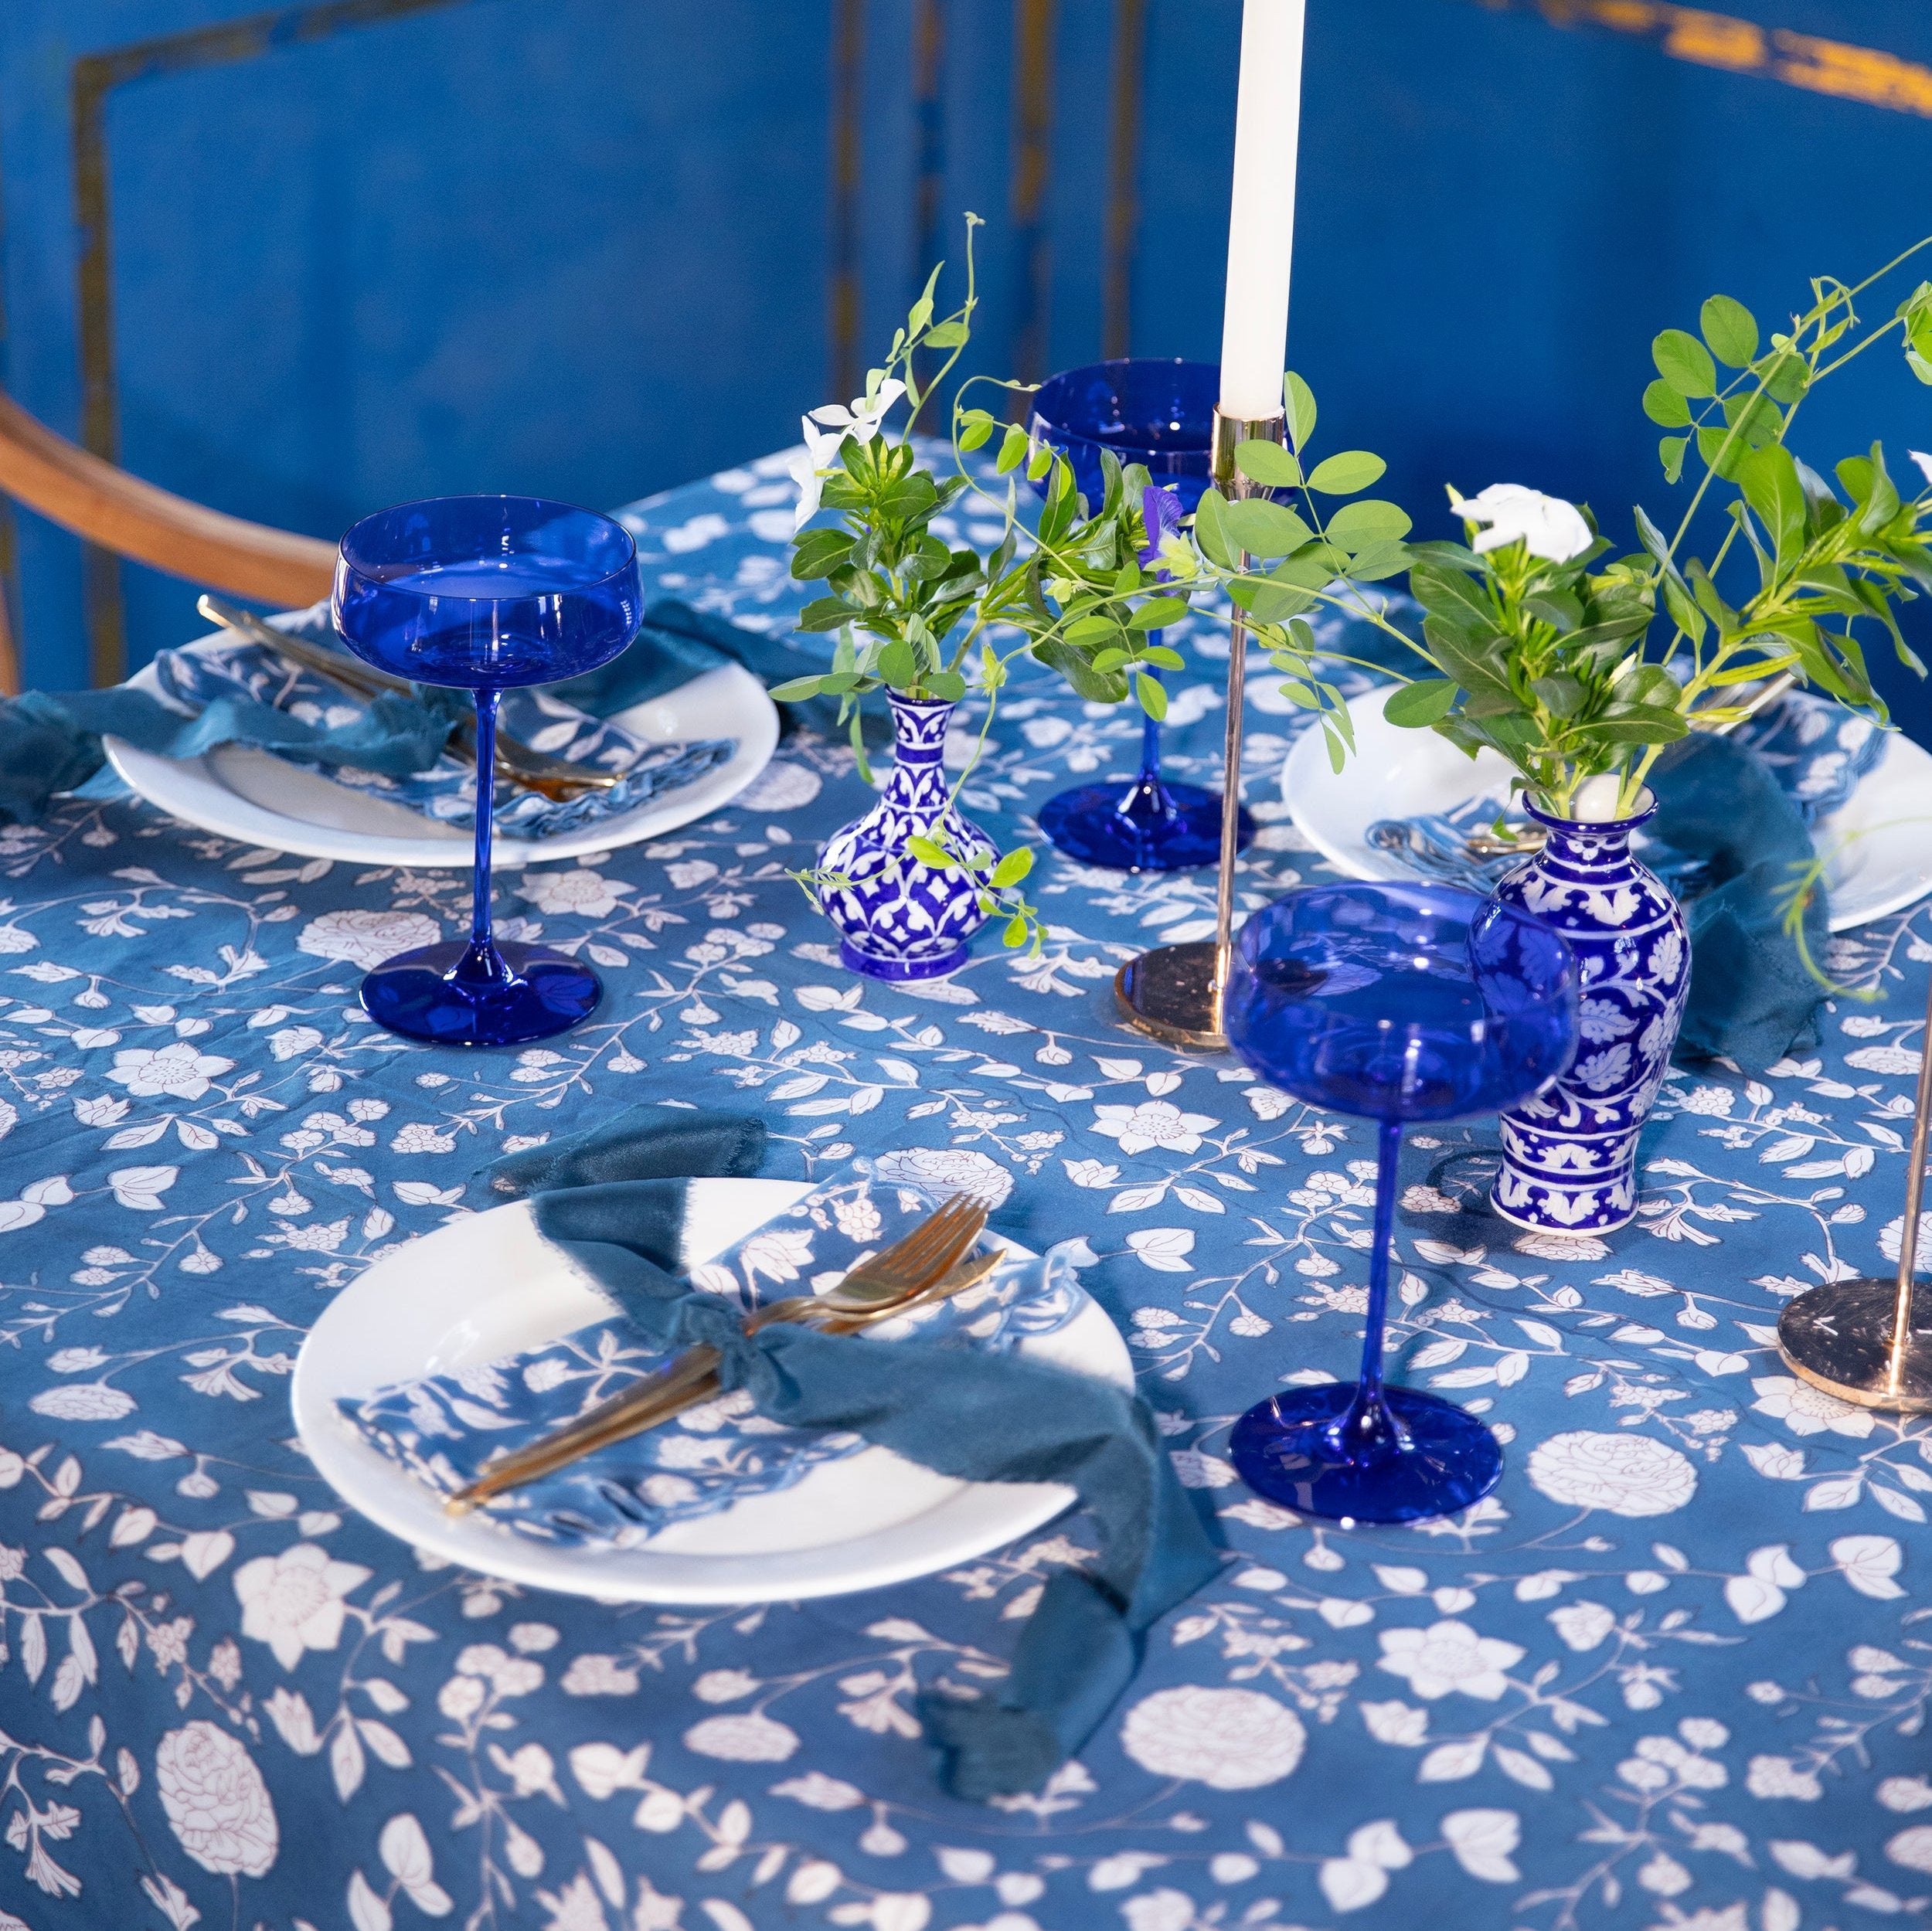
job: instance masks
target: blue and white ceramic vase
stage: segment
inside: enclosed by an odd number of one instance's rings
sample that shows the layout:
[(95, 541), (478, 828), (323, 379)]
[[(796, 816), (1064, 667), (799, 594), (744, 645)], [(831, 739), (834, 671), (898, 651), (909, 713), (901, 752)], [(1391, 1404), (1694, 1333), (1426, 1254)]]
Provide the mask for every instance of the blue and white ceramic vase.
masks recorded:
[(1654, 814), (1655, 805), (1647, 792), (1641, 811), (1623, 820), (1586, 823), (1554, 818), (1526, 806), (1548, 835), (1543, 851), (1508, 874), (1495, 889), (1498, 899), (1526, 909), (1563, 934), (1573, 949), (1580, 966), (1580, 1042), (1573, 1067), (1547, 1093), (1501, 1116), (1504, 1158), (1490, 1203), (1507, 1220), (1536, 1231), (1580, 1236), (1604, 1233), (1625, 1225), (1635, 1212), (1637, 1141), (1668, 1069), (1688, 997), (1691, 955), (1686, 920), (1672, 893), (1630, 850), (1631, 835)]
[(943, 977), (965, 963), (970, 937), (985, 920), (974, 884), (963, 875), (930, 869), (909, 852), (907, 840), (921, 835), (963, 855), (992, 852), (992, 841), (953, 807), (942, 755), (954, 703), (949, 701), (913, 701), (888, 690), (896, 736), (894, 764), (879, 801), (868, 814), (839, 829), (824, 847), (818, 862), (821, 871), (843, 875), (847, 883), (819, 888), (819, 907), (841, 933), (841, 958), (851, 970), (891, 981)]

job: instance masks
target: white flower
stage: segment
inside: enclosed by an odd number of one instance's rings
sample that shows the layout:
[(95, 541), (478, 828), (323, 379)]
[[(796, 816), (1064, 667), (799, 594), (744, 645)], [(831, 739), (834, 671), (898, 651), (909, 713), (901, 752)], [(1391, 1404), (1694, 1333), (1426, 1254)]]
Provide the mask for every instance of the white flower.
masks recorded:
[(717, 1668), (703, 1673), (692, 1685), (693, 1692), (701, 1701), (715, 1703), (733, 1701), (752, 1693), (760, 1687), (760, 1680), (742, 1668)]
[(1932, 456), (1928, 456), (1926, 453), (1915, 450), (1908, 450), (1908, 455), (1913, 464), (1918, 467), (1929, 484), (1932, 484)]
[(1793, 1376), (1767, 1376), (1755, 1379), (1752, 1385), (1759, 1398), (1753, 1405), (1754, 1409), (1785, 1422), (1794, 1433), (1804, 1436), (1828, 1431), (1854, 1438), (1868, 1437), (1873, 1427), (1872, 1411), (1840, 1400)]
[(596, 1889), (589, 1878), (580, 1872), (560, 1894), (539, 1890), (536, 1898), (549, 1916), (543, 1931), (608, 1931), (609, 1923)]
[(862, 443), (869, 443), (877, 433), (883, 418), (906, 392), (904, 383), (894, 379), (882, 382), (876, 394), (855, 398), (849, 407), (835, 403), (821, 406), (811, 412), (811, 420), (841, 432), (852, 435)]
[(1383, 1654), (1379, 1667), (1408, 1680), (1415, 1695), (1431, 1700), (1455, 1691), (1487, 1701), (1499, 1698), (1508, 1686), (1504, 1672), (1522, 1658), (1526, 1652), (1518, 1646), (1496, 1639), (1480, 1637), (1474, 1630), (1458, 1620), (1439, 1620), (1426, 1630), (1412, 1627), (1385, 1631), (1379, 1636)]
[(1700, 1086), (1693, 1090), (1682, 1102), (1685, 1110), (1693, 1113), (1716, 1117), (1728, 1117), (1731, 1113), (1736, 1096), (1730, 1090), (1714, 1086)]
[(455, 1667), (459, 1674), (480, 1678), (489, 1681), (500, 1696), (519, 1696), (529, 1694), (542, 1686), (544, 1678), (543, 1666), (526, 1658), (511, 1656), (494, 1643), (467, 1645), (457, 1657)]
[(234, 1587), (243, 1606), (243, 1634), (267, 1643), (284, 1669), (294, 1669), (305, 1650), (335, 1650), (344, 1620), (343, 1597), (369, 1577), (369, 1569), (332, 1559), (320, 1545), (300, 1542), (278, 1555), (259, 1557), (242, 1566), (234, 1574)]
[(917, 1187), (931, 1192), (966, 1192), (990, 1212), (1002, 1206), (1012, 1192), (1014, 1182), (1012, 1171), (983, 1153), (970, 1149), (916, 1148), (886, 1153), (877, 1158), (873, 1168), (878, 1179), (888, 1185)]
[(1220, 1122), (1209, 1116), (1185, 1113), (1167, 1100), (1148, 1100), (1131, 1107), (1124, 1104), (1098, 1104), (1093, 1131), (1117, 1140), (1124, 1154), (1132, 1155), (1158, 1147), (1172, 1151), (1192, 1154), (1201, 1146), (1200, 1131), (1216, 1127)]
[(519, 886), (519, 895), (549, 915), (572, 914), (588, 918), (607, 918), (620, 904), (624, 888), (590, 869), (579, 866), (569, 870), (526, 872)]
[(454, 1151), (454, 1137), (438, 1132), (434, 1125), (420, 1122), (410, 1122), (403, 1126), (391, 1141), (392, 1150), (400, 1154), (440, 1154)]
[(835, 1811), (857, 1807), (866, 1800), (862, 1792), (855, 1787), (815, 1770), (801, 1778), (789, 1780), (771, 1787), (772, 1794), (788, 1797), (815, 1810)]
[(108, 1421), (117, 1419), (131, 1412), (137, 1405), (134, 1399), (117, 1387), (97, 1382), (49, 1387), (34, 1394), (28, 1405), (33, 1413), (53, 1419), (82, 1421)]
[(635, 1691), (641, 1684), (638, 1673), (612, 1655), (587, 1653), (574, 1658), (560, 1682), (564, 1694), (576, 1696), (628, 1695)]
[(156, 1749), (156, 1783), (172, 1830), (189, 1856), (205, 1869), (216, 1875), (264, 1876), (275, 1861), (280, 1838), (276, 1815), (263, 1779), (249, 1752), (239, 1739), (209, 1720), (198, 1719), (164, 1736)]
[(482, 1708), (488, 1695), (483, 1684), (476, 1678), (458, 1675), (448, 1679), (438, 1691), (437, 1705), (442, 1714), (455, 1722), (465, 1722)]
[(683, 1735), (686, 1747), (699, 1754), (728, 1761), (774, 1763), (788, 1759), (798, 1749), (801, 1739), (790, 1727), (755, 1712), (707, 1719), (694, 1725)]
[(1888, 1841), (1885, 1848), (1889, 1859), (1904, 1868), (1923, 1873), (1932, 1873), (1932, 1826), (1918, 1825), (1898, 1833)]
[(1475, 539), (1472, 547), (1480, 555), (1521, 539), (1529, 554), (1560, 563), (1585, 552), (1594, 541), (1586, 522), (1572, 503), (1516, 484), (1498, 484), (1488, 486), (1473, 498), (1465, 499), (1451, 491), (1451, 508), (1466, 521), (1488, 525)]
[(815, 429), (810, 416), (801, 419), (804, 444), (790, 457), (787, 469), (801, 492), (794, 514), (794, 535), (819, 509), (822, 491), (824, 471), (832, 467), (845, 437), (842, 432), (823, 433)]
[(1192, 1778), (1218, 1790), (1247, 1790), (1277, 1782), (1294, 1770), (1303, 1755), (1306, 1731), (1294, 1713), (1267, 1695), (1252, 1690), (1188, 1686), (1157, 1691), (1141, 1699), (1128, 1714), (1121, 1732), (1121, 1746), (1138, 1765), (1159, 1776)]
[(1193, 1902), (1186, 1894), (1171, 1887), (1164, 1887), (1128, 1899), (1120, 1908), (1130, 1931), (1187, 1931), (1198, 1923)]
[(1587, 1652), (1599, 1645), (1617, 1624), (1614, 1613), (1604, 1605), (1588, 1601), (1581, 1601), (1550, 1611), (1548, 1619), (1567, 1647), (1575, 1651)]
[(794, 810), (815, 800), (823, 786), (820, 775), (799, 764), (782, 759), (774, 759), (753, 782), (739, 794), (736, 802), (741, 808), (763, 814)]
[(304, 954), (348, 963), (369, 971), (403, 952), (436, 943), (442, 936), (437, 921), (421, 913), (389, 910), (345, 909), (327, 913), (308, 923), (297, 940), (298, 949)]
[(1760, 1754), (1750, 1759), (1745, 1783), (1750, 1794), (1760, 1799), (1791, 1798), (1802, 1801), (1818, 1800), (1822, 1795), (1821, 1784), (1814, 1773), (1800, 1769), (1791, 1757)]
[(125, 1086), (131, 1094), (141, 1096), (165, 1095), (188, 1100), (199, 1098), (207, 1091), (211, 1079), (232, 1069), (234, 1061), (217, 1056), (201, 1054), (188, 1042), (177, 1041), (158, 1049), (128, 1049), (117, 1052), (114, 1067), (105, 1076), (110, 1081)]
[(883, 1219), (869, 1195), (862, 1194), (850, 1198), (835, 1198), (832, 1203), (833, 1216), (841, 1236), (861, 1247), (876, 1239), (883, 1226)]
[(1645, 1436), (1577, 1430), (1549, 1437), (1532, 1450), (1529, 1465), (1529, 1478), (1539, 1491), (1554, 1501), (1576, 1507), (1601, 1508), (1620, 1515), (1638, 1518), (1668, 1513), (1687, 1505), (1696, 1491), (1696, 1471), (1687, 1458), (1675, 1449)]

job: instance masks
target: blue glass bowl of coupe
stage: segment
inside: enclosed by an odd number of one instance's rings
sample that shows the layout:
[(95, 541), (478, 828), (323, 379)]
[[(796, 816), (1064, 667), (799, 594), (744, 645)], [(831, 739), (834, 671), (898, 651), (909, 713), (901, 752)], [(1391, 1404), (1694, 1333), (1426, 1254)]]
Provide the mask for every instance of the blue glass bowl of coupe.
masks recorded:
[[(1124, 359), (1094, 364), (1054, 376), (1036, 392), (1029, 428), (1032, 437), (1065, 455), (1090, 505), (1097, 508), (1104, 496), (1100, 450), (1110, 450), (1121, 463), (1146, 465), (1153, 485), (1179, 499), (1179, 515), (1191, 513), (1211, 481), (1211, 426), (1220, 381), (1218, 365), (1181, 360)], [(1160, 723), (1149, 715), (1143, 719), (1140, 769), (1133, 780), (1078, 786), (1050, 797), (1038, 814), (1041, 829), (1056, 848), (1082, 863), (1134, 872), (1192, 869), (1219, 863), (1223, 794), (1204, 787), (1164, 778), (1160, 765)], [(1254, 825), (1245, 810), (1240, 815), (1240, 847), (1251, 842)], [(1145, 565), (1157, 560), (1159, 532), (1151, 527)]]
[(1450, 886), (1352, 884), (1296, 891), (1249, 918), (1235, 940), (1224, 1013), (1233, 1052), (1274, 1085), (1321, 1109), (1376, 1120), (1380, 1147), (1359, 1379), (1292, 1389), (1251, 1407), (1233, 1426), (1229, 1450), (1236, 1469), (1258, 1493), (1308, 1515), (1375, 1523), (1415, 1522), (1458, 1513), (1488, 1492), (1501, 1475), (1502, 1447), (1478, 1417), (1437, 1396), (1383, 1382), (1385, 1319), (1400, 1144), (1403, 1125), (1501, 1110), (1543, 1090), (1568, 1069), (1578, 1042), (1578, 970), (1565, 940), (1523, 911)]
[(602, 996), (600, 981), (587, 965), (546, 947), (494, 940), (491, 919), (491, 857), (497, 708), (504, 688), (556, 682), (594, 668), (617, 655), (636, 634), (642, 611), (634, 543), (620, 525), (597, 513), (560, 503), (516, 496), (468, 496), (427, 500), (382, 511), (356, 523), (342, 539), (332, 603), (335, 626), (351, 651), (379, 668), (418, 683), (470, 690), (474, 698), (475, 846), (472, 918), (469, 937), (405, 953), (370, 971), (360, 988), (362, 1006), (385, 1028), (417, 1041), (477, 1047), (522, 1043), (560, 1034), (587, 1018)]

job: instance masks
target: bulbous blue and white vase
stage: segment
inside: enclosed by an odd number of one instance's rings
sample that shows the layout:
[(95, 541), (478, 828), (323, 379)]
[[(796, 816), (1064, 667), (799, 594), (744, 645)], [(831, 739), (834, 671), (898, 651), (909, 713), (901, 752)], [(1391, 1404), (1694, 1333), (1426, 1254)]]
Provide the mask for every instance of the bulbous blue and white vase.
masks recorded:
[(1548, 835), (1543, 850), (1503, 878), (1495, 896), (1536, 916), (1567, 940), (1580, 965), (1580, 1045), (1571, 1069), (1546, 1093), (1502, 1115), (1504, 1161), (1490, 1202), (1502, 1218), (1534, 1231), (1580, 1236), (1604, 1233), (1628, 1223), (1636, 1210), (1638, 1137), (1665, 1079), (1689, 994), (1691, 954), (1686, 919), (1670, 890), (1631, 850), (1631, 836), (1653, 816), (1656, 805), (1647, 791), (1639, 811), (1621, 820), (1586, 822), (1550, 817), (1530, 804), (1525, 807)]
[(887, 691), (895, 730), (895, 763), (879, 801), (865, 816), (844, 826), (825, 844), (818, 861), (821, 871), (843, 875), (846, 883), (819, 886), (818, 905), (841, 934), (841, 957), (849, 969), (876, 977), (899, 981), (944, 977), (965, 963), (970, 937), (985, 920), (974, 883), (961, 874), (933, 869), (910, 853), (906, 841), (921, 835), (963, 855), (992, 854), (992, 841), (954, 808), (942, 762), (945, 737), (954, 705), (951, 701), (913, 701)]

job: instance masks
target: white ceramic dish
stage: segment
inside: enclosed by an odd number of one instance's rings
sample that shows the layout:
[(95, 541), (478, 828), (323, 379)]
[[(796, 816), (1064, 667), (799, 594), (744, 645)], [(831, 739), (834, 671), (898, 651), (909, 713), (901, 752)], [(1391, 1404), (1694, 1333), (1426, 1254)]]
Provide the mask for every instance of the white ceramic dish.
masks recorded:
[[(1473, 762), (1434, 732), (1392, 726), (1382, 716), (1386, 688), (1359, 695), (1349, 702), (1358, 747), (1338, 775), (1332, 770), (1319, 731), (1306, 732), (1297, 740), (1282, 768), (1281, 785), (1293, 822), (1308, 842), (1348, 877), (1410, 881), (1416, 874), (1366, 841), (1367, 826), (1379, 820), (1442, 813), (1485, 791), (1506, 796), (1511, 769), (1498, 754), (1485, 750)], [(1909, 906), (1932, 890), (1932, 754), (1910, 739), (1894, 734), (1877, 767), (1860, 782), (1851, 800), (1814, 828), (1815, 844), (1827, 856), (1832, 930), (1845, 930)]]
[[(942, 1476), (876, 1446), (817, 1467), (789, 1490), (749, 1498), (722, 1513), (670, 1526), (641, 1549), (597, 1550), (547, 1545), (474, 1516), (451, 1518), (435, 1497), (355, 1435), (340, 1419), (335, 1401), (395, 1382), (487, 1362), (572, 1331), (607, 1313), (607, 1304), (537, 1232), (526, 1205), (516, 1202), (454, 1221), (380, 1260), (330, 1303), (308, 1335), (294, 1368), (291, 1399), (298, 1432), (315, 1467), (348, 1504), (394, 1535), (469, 1568), (534, 1586), (611, 1600), (713, 1604), (792, 1600), (883, 1586), (966, 1561), (1043, 1526), (1075, 1499), (1065, 1485), (970, 1483)], [(685, 1260), (692, 1265), (713, 1256), (811, 1191), (805, 1183), (750, 1179), (694, 1181), (688, 1210)], [(1091, 1304), (1066, 1328), (1022, 1344), (1034, 1357), (1131, 1387), (1131, 1361), (1117, 1329)]]
[[(230, 745), (196, 760), (171, 760), (108, 736), (104, 744), (115, 770), (134, 791), (175, 818), (243, 843), (314, 858), (407, 868), (469, 867), (474, 837), (470, 829), (435, 824), (420, 814), (257, 749)], [(752, 783), (772, 758), (780, 731), (776, 709), (758, 678), (733, 664), (705, 673), (664, 695), (617, 713), (614, 722), (651, 743), (731, 737), (737, 746), (730, 760), (687, 787), (567, 835), (539, 841), (498, 836), (492, 853), (495, 869), (506, 869), (599, 852), (662, 835), (723, 806)], [(158, 695), (151, 665), (130, 678), (131, 687)], [(184, 647), (190, 651), (226, 641), (213, 637)]]

